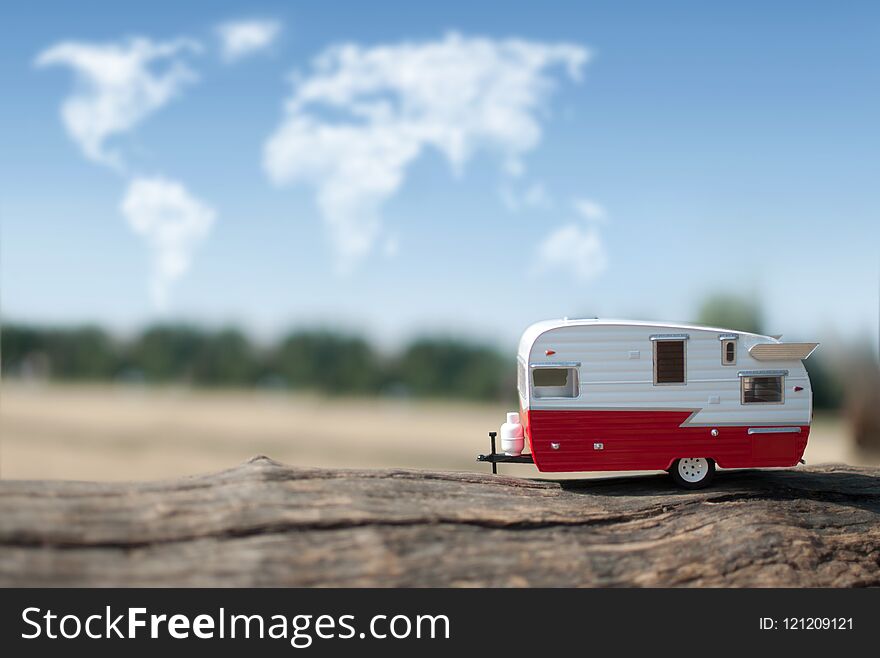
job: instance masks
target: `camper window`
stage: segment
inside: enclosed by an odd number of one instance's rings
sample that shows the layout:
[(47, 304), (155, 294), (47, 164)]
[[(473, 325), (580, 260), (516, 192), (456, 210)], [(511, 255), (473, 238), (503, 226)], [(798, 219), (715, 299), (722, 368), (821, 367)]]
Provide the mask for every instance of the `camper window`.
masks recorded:
[(722, 340), (722, 365), (736, 365), (736, 340)]
[(685, 367), (685, 360), (686, 340), (656, 340), (653, 342), (654, 348), (654, 385), (675, 384), (686, 384)]
[(741, 379), (741, 398), (742, 404), (776, 404), (783, 403), (783, 376), (743, 376)]
[(577, 368), (572, 367), (537, 367), (532, 370), (533, 393), (536, 398), (573, 398), (578, 396)]

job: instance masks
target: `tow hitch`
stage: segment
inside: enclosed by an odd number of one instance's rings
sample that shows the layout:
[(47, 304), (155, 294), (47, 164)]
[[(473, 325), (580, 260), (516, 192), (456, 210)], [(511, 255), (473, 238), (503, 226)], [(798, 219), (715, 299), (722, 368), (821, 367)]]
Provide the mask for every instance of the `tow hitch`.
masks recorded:
[(489, 455), (481, 454), (477, 456), (477, 462), (490, 462), (492, 465), (492, 473), (497, 475), (497, 463), (510, 463), (531, 464), (535, 463), (530, 453), (526, 453), (516, 456), (512, 456), (496, 452), (496, 440), (497, 432), (493, 431), (488, 433), (490, 439), (491, 451)]

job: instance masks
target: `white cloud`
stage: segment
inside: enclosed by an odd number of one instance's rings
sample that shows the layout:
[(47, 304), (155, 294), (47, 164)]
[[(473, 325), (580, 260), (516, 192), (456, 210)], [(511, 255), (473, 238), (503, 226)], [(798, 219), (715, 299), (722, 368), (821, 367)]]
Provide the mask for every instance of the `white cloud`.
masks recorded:
[(269, 20), (243, 20), (224, 23), (215, 29), (220, 39), (222, 55), (227, 61), (233, 61), (254, 53), (269, 47), (280, 34), (281, 26), (280, 22)]
[(133, 231), (146, 240), (153, 251), (154, 263), (151, 285), (151, 292), (154, 303), (160, 309), (166, 306), (169, 286), (187, 271), (197, 244), (208, 235), (216, 216), (215, 211), (200, 200), (192, 196), (181, 183), (159, 177), (134, 178), (129, 185), (121, 206), (121, 210)]
[(592, 280), (607, 268), (607, 259), (602, 241), (596, 229), (592, 227), (583, 227), (577, 224), (568, 224), (552, 232), (538, 247), (536, 266), (538, 271), (557, 270), (567, 270), (584, 282)]
[(607, 213), (601, 205), (593, 201), (585, 199), (578, 199), (573, 202), (574, 209), (581, 215), (583, 222), (574, 222), (561, 226), (549, 234), (538, 246), (535, 262), (534, 272), (538, 273), (550, 271), (567, 271), (576, 277), (579, 281), (586, 282), (593, 280), (607, 268), (608, 260), (601, 236), (595, 222), (607, 219)]
[(370, 251), (381, 231), (380, 206), (398, 191), (405, 179), (407, 168), (428, 146), (441, 151), (458, 175), (473, 153), (481, 148), (500, 157), (504, 171), (512, 175), (522, 172), (522, 156), (539, 145), (541, 134), (539, 116), (553, 87), (555, 70), (561, 67), (575, 80), (589, 57), (585, 48), (567, 43), (547, 44), (515, 39), (495, 40), (449, 34), (442, 40), (367, 47), (350, 44), (329, 48), (316, 59), (309, 75), (295, 78), (293, 94), (287, 102), (285, 119), (264, 145), (264, 168), (277, 185), (305, 182), (315, 186), (318, 206), (329, 229), (341, 268), (348, 268)]
[(517, 212), (523, 209), (546, 209), (553, 206), (553, 201), (542, 182), (537, 182), (529, 185), (522, 189), (515, 188), (508, 184), (503, 185), (500, 190), (501, 199), (506, 208), (512, 212)]
[(576, 212), (584, 219), (588, 221), (602, 222), (607, 219), (607, 214), (605, 208), (598, 203), (592, 200), (584, 198), (573, 200), (573, 206)]
[(37, 57), (36, 65), (40, 67), (61, 64), (69, 66), (76, 74), (77, 88), (63, 103), (61, 111), (63, 121), (70, 136), (78, 143), (86, 158), (121, 169), (122, 159), (119, 153), (105, 148), (109, 138), (129, 131), (151, 114), (169, 102), (184, 85), (195, 80), (196, 75), (181, 58), (186, 53), (199, 52), (199, 43), (184, 39), (157, 43), (147, 38), (132, 38), (125, 42), (101, 44), (69, 41), (52, 46)]

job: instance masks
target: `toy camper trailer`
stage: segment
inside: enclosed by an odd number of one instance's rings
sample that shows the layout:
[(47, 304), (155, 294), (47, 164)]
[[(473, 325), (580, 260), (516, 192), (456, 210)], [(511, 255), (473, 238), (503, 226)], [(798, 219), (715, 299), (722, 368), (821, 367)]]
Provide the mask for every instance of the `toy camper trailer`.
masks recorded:
[[(791, 467), (802, 461), (812, 418), (812, 391), (803, 361), (814, 351), (818, 343), (785, 343), (774, 337), (695, 325), (594, 319), (547, 321), (531, 325), (521, 337), (517, 358), (520, 413), (511, 413), (501, 429), (502, 451), (495, 453), (495, 432), (491, 432), (492, 452), (477, 459), (495, 464), (504, 462), (533, 463), (541, 472), (667, 470), (681, 487), (696, 488), (709, 484), (717, 464), (720, 468)], [(521, 454), (526, 440), (531, 453)]]

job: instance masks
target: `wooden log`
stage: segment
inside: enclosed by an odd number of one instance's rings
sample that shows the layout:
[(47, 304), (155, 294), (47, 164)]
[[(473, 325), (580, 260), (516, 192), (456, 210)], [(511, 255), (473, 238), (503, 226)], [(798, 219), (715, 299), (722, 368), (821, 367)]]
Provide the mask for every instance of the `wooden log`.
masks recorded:
[(0, 481), (0, 586), (820, 586), (880, 586), (880, 470), (835, 466), (790, 470), (718, 472), (713, 488), (694, 492), (677, 490), (666, 475), (573, 481), (540, 481), (471, 473), (400, 470), (329, 470), (292, 468), (259, 456), (239, 467), (212, 475), (149, 483), (98, 483), (43, 481)]

